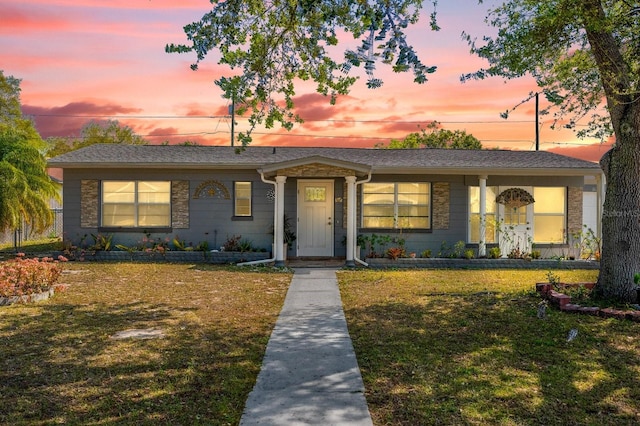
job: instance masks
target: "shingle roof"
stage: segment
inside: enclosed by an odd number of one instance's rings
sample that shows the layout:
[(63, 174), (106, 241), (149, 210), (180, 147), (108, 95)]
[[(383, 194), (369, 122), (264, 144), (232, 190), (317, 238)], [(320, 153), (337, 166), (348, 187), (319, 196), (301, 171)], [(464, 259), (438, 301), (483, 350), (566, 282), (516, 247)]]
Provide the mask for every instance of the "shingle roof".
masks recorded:
[(329, 160), (344, 161), (370, 167), (373, 172), (409, 173), (413, 172), (452, 173), (475, 173), (483, 171), (526, 174), (536, 171), (548, 174), (554, 170), (563, 174), (597, 174), (601, 171), (598, 164), (543, 151), (471, 150), (431, 149), (400, 149), (396, 150), (359, 148), (285, 147), (250, 146), (238, 154), (233, 146), (190, 146), (97, 144), (56, 157), (49, 161), (49, 167), (68, 168), (106, 168), (134, 166), (140, 168), (158, 167), (169, 168), (258, 168), (271, 166), (282, 162), (301, 161), (310, 157), (321, 157)]

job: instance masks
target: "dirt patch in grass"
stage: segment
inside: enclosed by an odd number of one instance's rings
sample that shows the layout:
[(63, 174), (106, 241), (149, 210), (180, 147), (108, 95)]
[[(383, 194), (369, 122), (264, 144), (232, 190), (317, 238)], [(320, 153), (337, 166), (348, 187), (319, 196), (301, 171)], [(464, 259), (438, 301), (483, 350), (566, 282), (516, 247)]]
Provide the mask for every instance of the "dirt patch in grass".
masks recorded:
[[(0, 403), (0, 423), (21, 425), (81, 424), (238, 424), (247, 397), (256, 380), (269, 336), (283, 303), (292, 274), (233, 270), (218, 267), (177, 264), (97, 263), (75, 263), (65, 265), (66, 271), (61, 280), (69, 288), (46, 302), (0, 308), (0, 337), (3, 349), (0, 353), (0, 381), (2, 388)], [(111, 340), (115, 333), (130, 329), (163, 330), (164, 338)]]
[[(633, 322), (566, 314), (550, 308), (546, 320), (536, 319), (537, 305), (541, 300), (534, 290), (535, 282), (544, 281), (546, 271), (489, 271), (345, 271), (338, 274), (348, 324), (365, 384), (367, 402), (376, 425), (457, 424), (544, 425), (557, 424), (630, 425), (640, 423), (640, 325)], [(564, 282), (595, 281), (597, 271), (557, 271)], [(568, 343), (567, 336), (572, 328), (578, 331), (577, 337)]]

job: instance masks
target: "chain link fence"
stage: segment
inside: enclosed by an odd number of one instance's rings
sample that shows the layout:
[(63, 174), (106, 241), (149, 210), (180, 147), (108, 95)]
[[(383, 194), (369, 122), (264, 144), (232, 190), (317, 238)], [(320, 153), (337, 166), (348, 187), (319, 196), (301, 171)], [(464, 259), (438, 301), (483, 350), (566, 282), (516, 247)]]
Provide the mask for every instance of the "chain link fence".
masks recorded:
[(51, 226), (41, 233), (31, 233), (31, 227), (25, 222), (23, 222), (21, 229), (14, 230), (10, 230), (0, 233), (0, 244), (3, 245), (9, 244), (16, 248), (20, 248), (25, 242), (37, 240), (52, 239), (62, 237), (63, 233), (63, 210), (61, 207), (51, 208), (54, 216), (54, 220)]

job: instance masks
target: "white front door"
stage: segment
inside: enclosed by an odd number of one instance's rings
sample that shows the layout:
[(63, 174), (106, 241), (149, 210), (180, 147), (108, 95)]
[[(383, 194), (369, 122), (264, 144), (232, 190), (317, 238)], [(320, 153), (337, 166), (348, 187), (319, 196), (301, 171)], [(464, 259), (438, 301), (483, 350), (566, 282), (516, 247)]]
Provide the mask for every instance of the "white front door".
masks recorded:
[(297, 235), (297, 256), (333, 256), (333, 239), (334, 207), (333, 192), (334, 184), (333, 180), (298, 180), (298, 212)]
[[(530, 254), (532, 249), (533, 227), (533, 204), (517, 207), (499, 204), (498, 211), (500, 224), (499, 229), (499, 243), (501, 252), (503, 257), (512, 256), (518, 257), (526, 253)], [(532, 192), (532, 187), (516, 187), (524, 190), (531, 194)], [(500, 187), (498, 191), (499, 194), (506, 189), (515, 187)]]

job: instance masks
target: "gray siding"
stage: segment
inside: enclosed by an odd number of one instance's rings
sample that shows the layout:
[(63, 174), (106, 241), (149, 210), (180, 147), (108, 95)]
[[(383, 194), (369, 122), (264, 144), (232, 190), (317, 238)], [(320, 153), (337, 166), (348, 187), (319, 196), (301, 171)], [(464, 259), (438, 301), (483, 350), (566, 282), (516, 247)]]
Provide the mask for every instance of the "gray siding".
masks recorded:
[[(87, 244), (93, 243), (90, 235), (101, 232), (99, 227), (82, 227), (81, 180), (156, 180), (189, 181), (189, 194), (188, 204), (189, 219), (187, 228), (151, 234), (152, 238), (172, 239), (176, 237), (194, 245), (207, 240), (211, 249), (220, 248), (229, 237), (240, 235), (243, 239), (250, 240), (255, 247), (271, 250), (274, 204), (274, 200), (268, 195), (274, 189), (273, 185), (262, 182), (256, 170), (211, 170), (139, 169), (66, 169), (64, 176), (64, 225), (65, 239), (78, 244), (84, 237)], [(389, 235), (406, 239), (406, 251), (419, 253), (429, 248), (436, 257), (444, 240), (450, 246), (461, 240), (466, 242), (468, 231), (468, 186), (478, 186), (478, 176), (406, 175), (379, 175), (373, 177), (372, 182), (422, 181), (434, 183), (445, 182), (449, 184), (449, 208), (448, 227), (444, 229), (390, 232)], [(487, 185), (582, 186), (583, 177), (527, 177), (489, 176)], [(336, 178), (334, 188), (334, 255), (345, 256), (344, 240), (347, 226), (343, 223), (346, 194), (343, 178)], [(234, 181), (252, 181), (252, 218), (237, 218), (233, 216), (233, 185)], [(297, 207), (297, 178), (289, 177), (285, 185), (285, 212), (295, 230)], [(226, 198), (221, 194), (194, 199), (194, 194), (199, 185), (208, 181), (214, 181), (228, 190), (230, 197)], [(145, 234), (141, 231), (113, 232), (115, 244), (133, 245), (142, 240)], [(383, 234), (373, 229), (359, 229), (360, 234)], [(288, 256), (296, 256), (296, 251), (294, 247), (289, 250)]]

